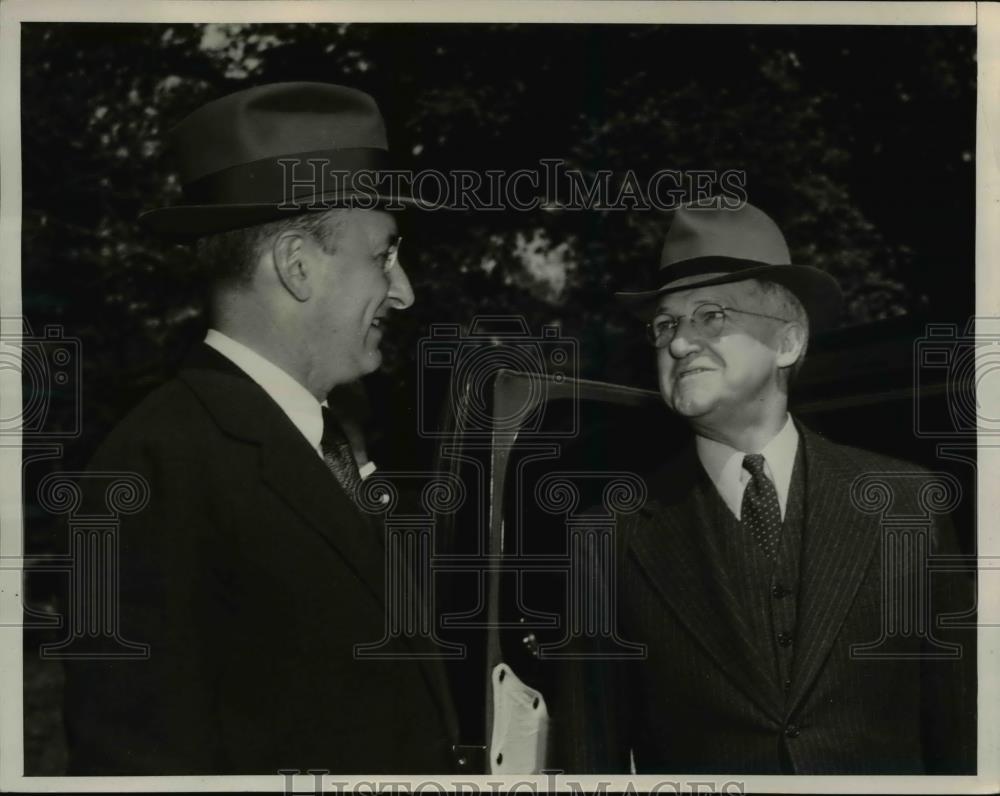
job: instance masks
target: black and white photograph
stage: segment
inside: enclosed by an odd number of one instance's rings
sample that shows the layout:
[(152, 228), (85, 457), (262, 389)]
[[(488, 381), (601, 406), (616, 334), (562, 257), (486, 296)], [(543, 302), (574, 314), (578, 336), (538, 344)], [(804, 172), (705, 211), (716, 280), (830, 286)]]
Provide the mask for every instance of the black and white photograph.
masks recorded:
[(992, 264), (999, 241), (1000, 12), (984, 3), (354, 2), (7, 2), (0, 6), (0, 657), (0, 790), (267, 790), (289, 793), (564, 791), (986, 793), (998, 784), (996, 437), (1000, 430), (1000, 289)]

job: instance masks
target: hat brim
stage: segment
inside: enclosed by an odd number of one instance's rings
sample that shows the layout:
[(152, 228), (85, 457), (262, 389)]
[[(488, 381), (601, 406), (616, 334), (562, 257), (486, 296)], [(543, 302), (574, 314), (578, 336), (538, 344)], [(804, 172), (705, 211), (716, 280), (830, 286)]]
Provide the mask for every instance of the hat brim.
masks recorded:
[(614, 295), (636, 315), (645, 321), (653, 317), (659, 298), (664, 295), (701, 287), (732, 283), (752, 279), (774, 282), (787, 288), (799, 299), (807, 313), (812, 331), (822, 331), (834, 327), (839, 321), (843, 308), (843, 297), (839, 284), (829, 273), (810, 266), (778, 265), (761, 265), (741, 269), (721, 275), (715, 274), (707, 277), (703, 280), (686, 280), (681, 284), (670, 282), (654, 290), (618, 292)]
[(403, 210), (408, 209), (432, 210), (447, 209), (446, 205), (433, 203), (406, 195), (389, 196), (381, 194), (356, 191), (316, 197), (297, 197), (297, 209), (270, 204), (183, 204), (146, 211), (139, 216), (139, 223), (145, 229), (159, 236), (181, 242), (188, 242), (207, 235), (258, 225), (311, 212), (322, 212), (333, 209), (355, 207), (365, 209)]

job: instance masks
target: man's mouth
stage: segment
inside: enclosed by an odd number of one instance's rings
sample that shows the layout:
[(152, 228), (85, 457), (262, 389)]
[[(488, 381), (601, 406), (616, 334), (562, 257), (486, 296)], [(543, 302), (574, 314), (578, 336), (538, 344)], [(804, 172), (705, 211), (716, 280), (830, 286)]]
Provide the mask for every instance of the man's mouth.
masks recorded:
[(691, 376), (697, 375), (701, 373), (710, 372), (713, 368), (701, 367), (691, 367), (680, 371), (677, 376), (678, 379), (682, 379)]

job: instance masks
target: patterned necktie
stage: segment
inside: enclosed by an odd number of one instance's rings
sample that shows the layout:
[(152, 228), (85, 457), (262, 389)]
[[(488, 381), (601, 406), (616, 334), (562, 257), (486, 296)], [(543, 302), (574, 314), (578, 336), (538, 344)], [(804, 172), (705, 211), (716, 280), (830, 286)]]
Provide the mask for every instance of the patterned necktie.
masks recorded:
[(357, 503), (357, 493), (362, 481), (349, 443), (339, 423), (331, 411), (326, 407), (322, 407), (323, 427), (323, 433), (320, 445), (324, 461), (352, 501)]
[(751, 477), (744, 490), (741, 507), (741, 523), (749, 530), (769, 561), (773, 561), (777, 552), (782, 522), (778, 497), (775, 487), (764, 471), (764, 457), (760, 454), (748, 454), (744, 456), (743, 467), (749, 472)]

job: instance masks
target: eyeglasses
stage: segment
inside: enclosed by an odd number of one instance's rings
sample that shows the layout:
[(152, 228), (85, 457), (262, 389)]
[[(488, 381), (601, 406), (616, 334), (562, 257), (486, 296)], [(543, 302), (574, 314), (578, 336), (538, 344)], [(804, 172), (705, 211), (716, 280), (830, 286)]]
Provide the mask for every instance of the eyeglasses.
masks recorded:
[(675, 316), (667, 314), (658, 315), (650, 322), (646, 324), (648, 338), (656, 348), (663, 348), (670, 344), (675, 337), (682, 321), (686, 318), (690, 319), (693, 329), (699, 336), (710, 339), (718, 337), (722, 333), (729, 312), (733, 312), (785, 322), (790, 320), (781, 317), (748, 311), (712, 303), (706, 303), (698, 306), (689, 316)]
[(385, 261), (383, 265), (383, 272), (388, 273), (398, 264), (399, 250), (402, 241), (402, 237), (398, 237), (390, 246), (387, 252)]

